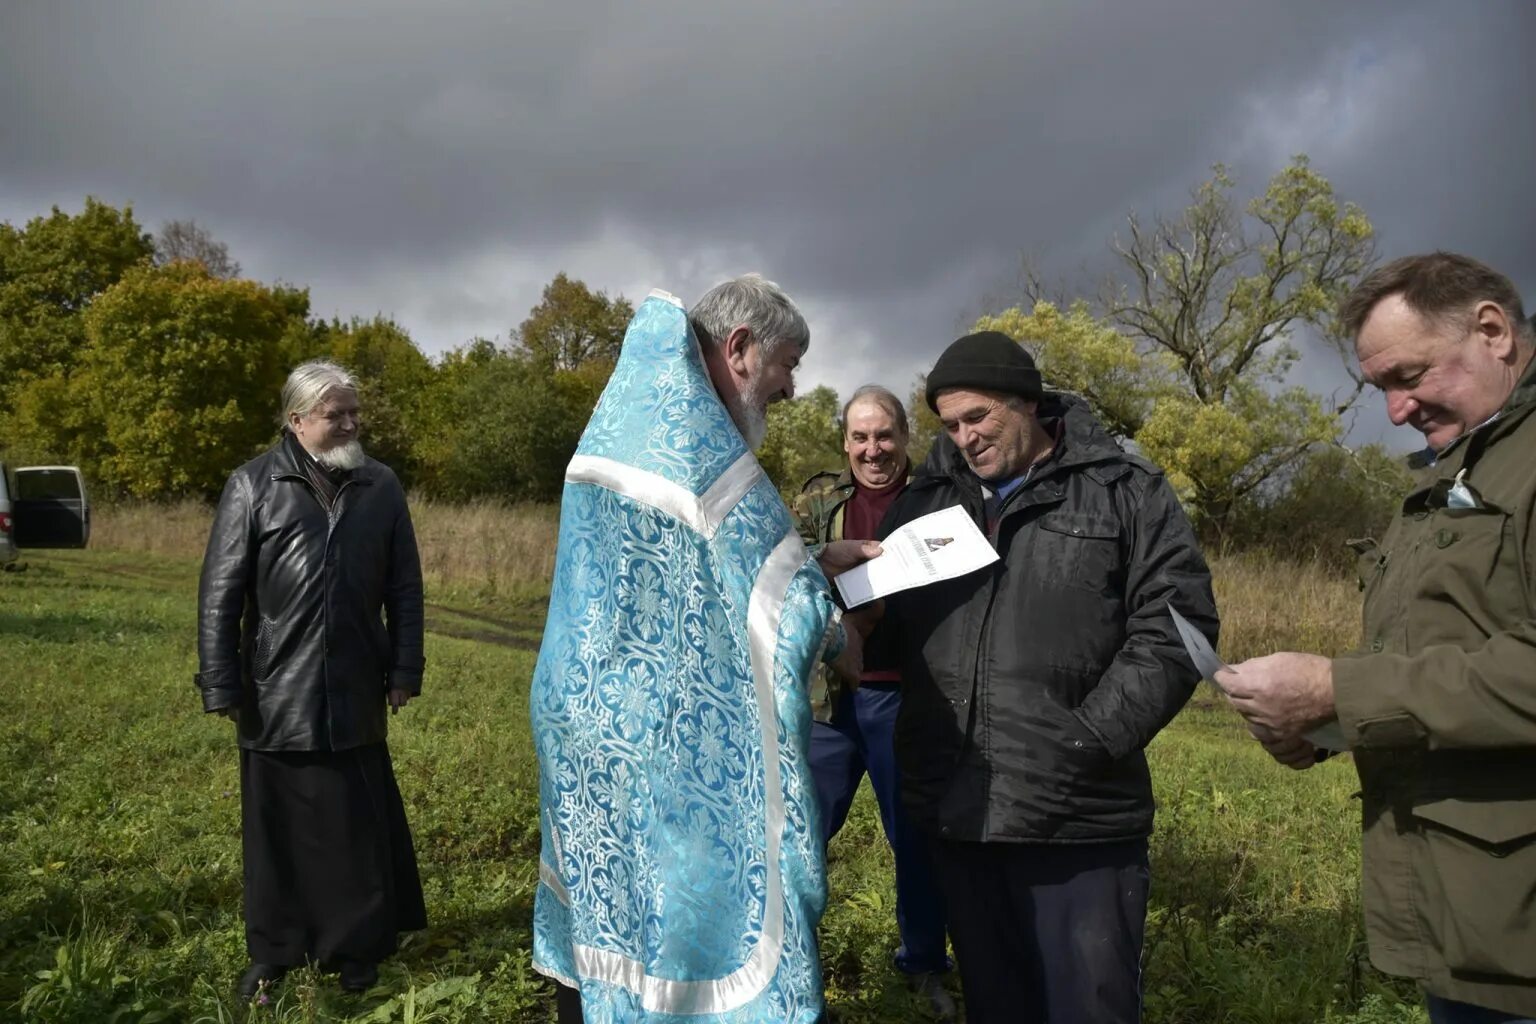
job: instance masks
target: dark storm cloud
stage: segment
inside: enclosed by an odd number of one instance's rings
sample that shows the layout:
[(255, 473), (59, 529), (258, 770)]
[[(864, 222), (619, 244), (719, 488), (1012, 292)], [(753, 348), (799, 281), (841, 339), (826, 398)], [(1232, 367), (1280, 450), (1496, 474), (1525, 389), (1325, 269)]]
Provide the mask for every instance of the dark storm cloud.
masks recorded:
[[(227, 240), (250, 274), (310, 284), (318, 313), (396, 314), (429, 349), (507, 332), (558, 269), (635, 298), (653, 284), (693, 297), (722, 275), (758, 268), (781, 281), (808, 309), (816, 336), (803, 383), (830, 382), (843, 391), (868, 377), (901, 389), (989, 298), (1005, 298), (1021, 252), (1035, 253), (1051, 276), (1107, 270), (1106, 243), (1128, 210), (1174, 210), (1214, 161), (1229, 163), (1249, 193), (1299, 151), (1374, 219), (1387, 255), (1440, 245), (1483, 255), (1536, 294), (1528, 181), (1536, 152), (1528, 39), (1536, 35), (1536, 8), (1518, 1), (1469, 5), (1224, 2), (1153, 4), (890, 3), (736, 5), (673, 1), (643, 5), (471, 3), (370, 5), (11, 4), (0, 15), (0, 217), (15, 221), (93, 192), (112, 202), (133, 201), (146, 222), (193, 216)], [(1309, 360), (1309, 380), (1332, 371)]]

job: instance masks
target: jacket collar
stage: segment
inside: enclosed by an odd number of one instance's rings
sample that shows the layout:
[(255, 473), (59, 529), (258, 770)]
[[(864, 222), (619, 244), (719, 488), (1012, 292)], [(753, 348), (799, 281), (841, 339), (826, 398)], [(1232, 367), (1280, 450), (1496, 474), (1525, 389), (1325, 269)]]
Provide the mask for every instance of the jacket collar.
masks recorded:
[[(294, 449), (303, 450), (289, 432), (285, 430), (277, 443), (271, 450), (272, 466), (271, 479), (294, 478), (307, 479), (303, 468), (298, 462)], [(363, 465), (352, 471), (345, 481), (360, 484), (371, 484), (374, 480), (373, 460), (365, 457)]]
[[(1060, 421), (1058, 448), (1041, 468), (1041, 476), (1094, 465), (1126, 461), (1127, 455), (1093, 415), (1085, 400), (1075, 395), (1059, 392), (1046, 392), (1037, 409), (1037, 414), (1042, 421)], [(979, 487), (979, 481), (947, 434), (941, 432), (935, 441), (924, 464), (915, 474), (919, 477), (949, 479), (968, 487)]]
[[(838, 489), (846, 492), (850, 497), (860, 486), (853, 475), (851, 467), (846, 466), (838, 476), (834, 486)], [(909, 460), (906, 474), (902, 482), (903, 486), (910, 483), (916, 468)]]

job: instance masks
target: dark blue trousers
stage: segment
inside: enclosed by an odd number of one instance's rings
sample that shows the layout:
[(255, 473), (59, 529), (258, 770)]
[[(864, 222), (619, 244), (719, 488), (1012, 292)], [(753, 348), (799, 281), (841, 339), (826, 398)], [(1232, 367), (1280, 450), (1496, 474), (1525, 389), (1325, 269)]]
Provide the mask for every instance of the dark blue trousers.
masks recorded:
[(1426, 998), (1431, 1024), (1532, 1024), (1531, 1018), (1524, 1017), (1460, 1002), (1448, 1000), (1428, 994)]
[(1000, 842), (954, 842), (938, 840), (933, 843), (934, 860), (949, 912), (948, 924), (957, 956), (968, 1024), (1138, 1024), (1141, 1010), (1140, 966), (1149, 883), (1147, 842), (1041, 845)]
[(843, 696), (831, 724), (813, 722), (809, 759), (818, 796), (825, 841), (829, 842), (845, 821), (862, 777), (867, 771), (879, 808), (884, 830), (894, 855), (897, 896), (896, 913), (901, 945), (896, 955), (896, 967), (909, 975), (950, 970), (946, 949), (943, 902), (934, 877), (926, 838), (908, 822), (899, 794), (899, 779), (894, 750), (894, 727), (900, 703), (899, 684), (866, 684)]

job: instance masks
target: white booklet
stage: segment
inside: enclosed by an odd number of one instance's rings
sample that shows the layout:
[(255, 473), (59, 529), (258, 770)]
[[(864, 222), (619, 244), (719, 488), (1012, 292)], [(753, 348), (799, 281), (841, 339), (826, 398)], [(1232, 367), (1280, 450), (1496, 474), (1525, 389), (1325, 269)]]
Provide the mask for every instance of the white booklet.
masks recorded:
[[(1170, 604), (1169, 611), (1177, 631), (1193, 663), (1204, 679), (1208, 680), (1221, 689), (1215, 678), (1217, 671), (1231, 669), (1219, 657), (1206, 638), (1183, 616)], [(1332, 721), (1307, 734), (1305, 738), (1318, 747), (1338, 751), (1348, 750), (1342, 730), (1337, 721)]]
[(997, 561), (999, 556), (962, 506), (957, 505), (921, 517), (906, 524), (880, 542), (883, 550), (881, 555), (839, 575), (835, 581), (847, 607), (852, 608), (893, 593), (970, 573)]

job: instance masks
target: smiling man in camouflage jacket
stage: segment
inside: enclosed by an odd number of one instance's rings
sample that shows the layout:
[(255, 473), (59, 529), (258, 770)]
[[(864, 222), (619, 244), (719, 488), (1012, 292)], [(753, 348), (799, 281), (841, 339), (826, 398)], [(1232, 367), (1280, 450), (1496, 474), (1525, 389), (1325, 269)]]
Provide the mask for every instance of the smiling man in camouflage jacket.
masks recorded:
[(1279, 762), (1306, 769), (1317, 755), (1303, 734), (1335, 717), (1354, 756), (1362, 785), (1364, 906), (1372, 961), (1380, 970), (1420, 982), (1435, 1024), (1526, 1021), (1536, 1018), (1536, 564), (1536, 340), (1511, 281), (1479, 262), (1455, 254), (1435, 253), (1395, 260), (1369, 275), (1341, 305), (1340, 325), (1353, 335), (1363, 376), (1384, 392), (1390, 419), (1421, 431), (1429, 446), (1417, 459), (1422, 471), (1380, 543), (1362, 543), (1363, 647), (1340, 659), (1286, 652), (1253, 659), (1217, 676), (1252, 729)]
[[(924, 839), (901, 806), (899, 774), (895, 759), (894, 730), (901, 703), (901, 683), (891, 631), (877, 624), (865, 642), (863, 670), (856, 689), (849, 689), (830, 668), (819, 673), (811, 688), (813, 721), (809, 758), (817, 792), (824, 838), (828, 843), (844, 824), (863, 776), (868, 775), (895, 862), (896, 914), (901, 942), (893, 960), (939, 1020), (953, 1020), (957, 1009), (941, 978), (952, 966), (947, 955), (943, 906)], [(843, 447), (849, 465), (840, 472), (820, 473), (807, 482), (795, 503), (801, 536), (811, 545), (875, 537), (882, 520), (908, 483), (910, 474), (908, 418), (899, 398), (884, 387), (867, 385), (856, 390), (842, 411)]]

